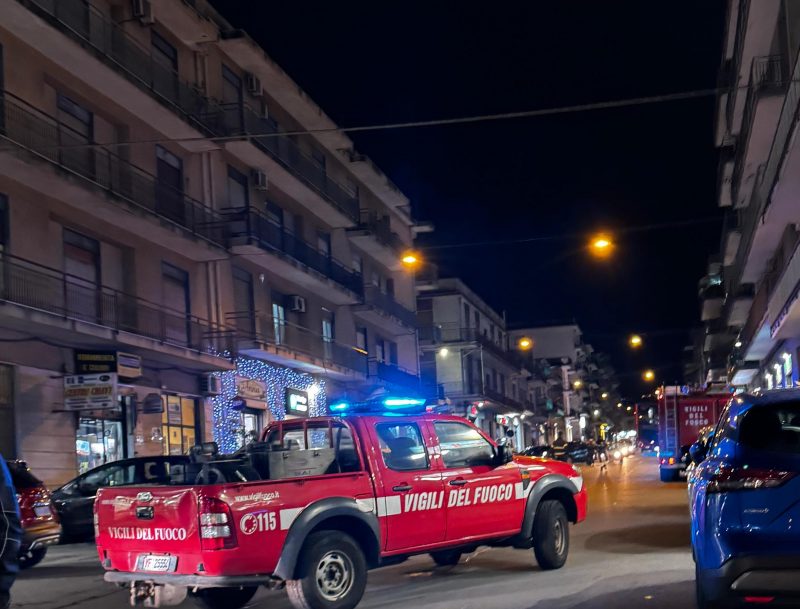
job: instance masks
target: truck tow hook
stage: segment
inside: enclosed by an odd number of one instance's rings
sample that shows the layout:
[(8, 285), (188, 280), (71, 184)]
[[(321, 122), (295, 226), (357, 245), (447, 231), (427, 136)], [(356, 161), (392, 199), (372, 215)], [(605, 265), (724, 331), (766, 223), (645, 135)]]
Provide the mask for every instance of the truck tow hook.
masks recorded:
[(173, 606), (178, 605), (186, 599), (188, 591), (185, 586), (174, 586), (169, 584), (157, 585), (152, 582), (145, 582), (131, 582), (130, 599), (131, 606), (141, 605), (147, 608), (153, 608)]

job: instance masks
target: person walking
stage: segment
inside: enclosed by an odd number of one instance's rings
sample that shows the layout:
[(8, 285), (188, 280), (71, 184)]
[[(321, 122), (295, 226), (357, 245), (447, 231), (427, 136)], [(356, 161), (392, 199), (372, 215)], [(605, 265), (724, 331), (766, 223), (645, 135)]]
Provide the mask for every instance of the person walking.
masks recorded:
[(4, 458), (0, 454), (0, 609), (7, 609), (10, 605), (10, 590), (15, 580), (19, 568), (18, 557), (22, 533), (20, 521), (19, 508), (9, 469)]

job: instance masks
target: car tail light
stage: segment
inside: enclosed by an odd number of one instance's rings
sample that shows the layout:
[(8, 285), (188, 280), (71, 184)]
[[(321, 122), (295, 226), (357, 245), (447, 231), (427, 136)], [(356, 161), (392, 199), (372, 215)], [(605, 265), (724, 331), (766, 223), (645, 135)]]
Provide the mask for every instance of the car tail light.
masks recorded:
[(773, 596), (745, 596), (744, 601), (748, 603), (761, 604), (767, 604), (773, 602), (776, 598)]
[(660, 461), (661, 465), (674, 465), (675, 463), (675, 459), (674, 457), (671, 457), (667, 458), (661, 458)]
[(767, 469), (756, 469), (744, 467), (740, 468), (721, 468), (713, 475), (708, 484), (707, 493), (715, 493), (744, 490), (755, 490), (765, 488), (775, 488), (782, 485), (795, 476), (795, 472)]
[(237, 543), (232, 521), (232, 516), (229, 506), (219, 499), (211, 497), (202, 497), (200, 504), (200, 513), (199, 517), (201, 545), (204, 550), (215, 550), (235, 547)]

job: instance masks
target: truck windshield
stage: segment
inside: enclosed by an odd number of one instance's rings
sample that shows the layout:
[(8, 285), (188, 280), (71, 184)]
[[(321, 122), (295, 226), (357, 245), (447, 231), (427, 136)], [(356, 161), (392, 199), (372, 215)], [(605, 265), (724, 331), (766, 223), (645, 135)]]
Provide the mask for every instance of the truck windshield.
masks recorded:
[(754, 450), (779, 453), (800, 454), (800, 402), (792, 402), (777, 404), (755, 406), (745, 413), (740, 425), (739, 437), (742, 444)]

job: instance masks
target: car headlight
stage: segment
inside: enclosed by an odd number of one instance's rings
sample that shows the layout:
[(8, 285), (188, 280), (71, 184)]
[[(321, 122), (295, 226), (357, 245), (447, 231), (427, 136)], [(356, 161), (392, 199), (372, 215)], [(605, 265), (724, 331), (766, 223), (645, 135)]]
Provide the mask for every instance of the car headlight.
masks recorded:
[(617, 451), (614, 451), (613, 455), (615, 459), (620, 459), (622, 456), (621, 452), (619, 450), (615, 450)]

